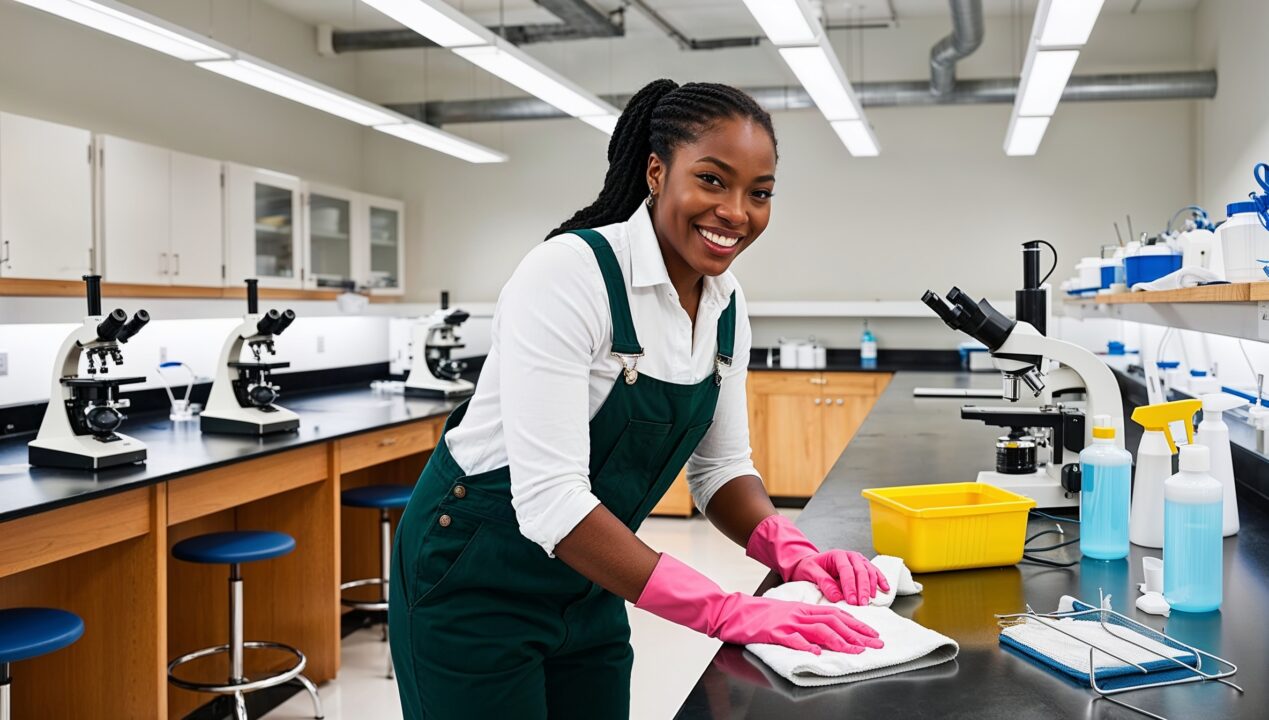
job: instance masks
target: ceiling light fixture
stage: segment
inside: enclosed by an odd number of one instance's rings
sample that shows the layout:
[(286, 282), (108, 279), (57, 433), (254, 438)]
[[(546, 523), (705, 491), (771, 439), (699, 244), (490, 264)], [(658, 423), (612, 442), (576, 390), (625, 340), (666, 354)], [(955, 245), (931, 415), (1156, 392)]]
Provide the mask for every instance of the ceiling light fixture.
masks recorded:
[(230, 58), (229, 53), (210, 44), (190, 37), (190, 33), (163, 20), (111, 0), (15, 0), (20, 3), (186, 61), (194, 61)]

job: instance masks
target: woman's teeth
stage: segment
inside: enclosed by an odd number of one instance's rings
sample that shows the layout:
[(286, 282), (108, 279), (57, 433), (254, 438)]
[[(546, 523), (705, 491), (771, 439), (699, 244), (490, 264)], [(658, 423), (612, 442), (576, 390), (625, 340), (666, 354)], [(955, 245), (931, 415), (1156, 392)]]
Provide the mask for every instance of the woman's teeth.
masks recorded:
[(737, 237), (727, 237), (713, 233), (700, 227), (696, 227), (699, 233), (710, 242), (723, 247), (729, 248), (735, 246), (741, 238)]

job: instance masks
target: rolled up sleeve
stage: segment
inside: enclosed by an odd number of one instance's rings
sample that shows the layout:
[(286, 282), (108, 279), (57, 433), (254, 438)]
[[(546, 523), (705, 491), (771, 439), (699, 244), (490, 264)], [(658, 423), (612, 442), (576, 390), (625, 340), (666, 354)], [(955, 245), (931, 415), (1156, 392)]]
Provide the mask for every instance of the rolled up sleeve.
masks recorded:
[(494, 324), (500, 355), (501, 415), (509, 467), (512, 501), (521, 533), (553, 556), (554, 547), (600, 503), (590, 487), (588, 386), (592, 362), (609, 319), (605, 292), (595, 262), (565, 242), (547, 242), (531, 250), (500, 294)]

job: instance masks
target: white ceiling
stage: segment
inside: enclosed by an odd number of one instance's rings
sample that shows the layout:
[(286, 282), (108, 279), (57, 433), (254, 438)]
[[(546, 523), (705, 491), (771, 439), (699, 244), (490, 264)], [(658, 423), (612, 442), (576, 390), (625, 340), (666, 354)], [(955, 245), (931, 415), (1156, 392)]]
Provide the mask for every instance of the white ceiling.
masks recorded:
[[(761, 33), (740, 0), (646, 0), (649, 4), (690, 37), (702, 38)], [(341, 29), (380, 29), (400, 26), (358, 0), (265, 0), (270, 4), (293, 16), (315, 25), (325, 23)], [(892, 8), (898, 18), (948, 14), (948, 0), (822, 0), (821, 4), (831, 23), (889, 18)], [(448, 0), (451, 4), (485, 25), (497, 25), (501, 19), (507, 24), (550, 23), (558, 20), (532, 0)], [(1200, 0), (1107, 0), (1103, 12), (1128, 13), (1137, 3), (1139, 12), (1193, 9)], [(1031, 12), (1038, 0), (984, 0), (984, 12), (989, 15), (1008, 15), (1016, 11)], [(624, 4), (621, 0), (588, 0), (596, 8), (607, 12)], [(626, 12), (636, 15), (640, 12), (632, 7)]]

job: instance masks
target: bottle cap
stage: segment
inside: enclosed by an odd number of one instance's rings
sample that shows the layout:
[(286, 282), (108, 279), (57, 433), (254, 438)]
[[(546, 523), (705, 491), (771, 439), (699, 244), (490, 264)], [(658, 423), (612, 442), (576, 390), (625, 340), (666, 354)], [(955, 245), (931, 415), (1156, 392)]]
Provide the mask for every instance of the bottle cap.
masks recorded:
[(1131, 418), (1146, 430), (1163, 432), (1172, 452), (1176, 452), (1178, 444), (1193, 443), (1193, 416), (1203, 406), (1200, 400), (1190, 399), (1137, 407), (1133, 412)]
[(1092, 436), (1096, 439), (1113, 439), (1115, 436), (1115, 429), (1112, 424), (1110, 415), (1098, 415), (1094, 417), (1094, 426), (1092, 430)]
[(1250, 403), (1247, 399), (1228, 393), (1222, 392), (1203, 394), (1201, 398), (1205, 419), (1210, 412), (1215, 416), (1225, 411), (1240, 407)]
[(1181, 471), (1192, 472), (1208, 472), (1210, 469), (1210, 451), (1206, 446), (1200, 445), (1187, 445), (1180, 448), (1180, 456), (1179, 467)]

